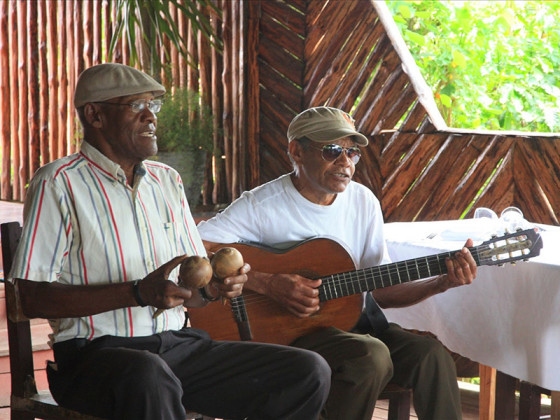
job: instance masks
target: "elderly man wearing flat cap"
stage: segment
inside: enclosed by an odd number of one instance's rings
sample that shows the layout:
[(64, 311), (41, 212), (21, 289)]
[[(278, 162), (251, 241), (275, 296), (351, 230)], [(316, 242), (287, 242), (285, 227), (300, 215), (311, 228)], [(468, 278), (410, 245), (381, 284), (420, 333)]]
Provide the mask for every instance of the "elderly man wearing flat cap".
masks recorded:
[[(289, 250), (288, 255), (300, 263), (281, 261), (301, 273), (324, 272), (321, 262), (332, 267), (331, 260), (339, 258), (340, 248), (357, 268), (369, 268), (390, 262), (384, 238), (382, 213), (379, 201), (370, 190), (352, 180), (363, 147), (368, 146), (368, 139), (356, 130), (352, 118), (346, 113), (336, 108), (316, 107), (304, 111), (294, 118), (288, 128), (288, 153), (294, 168), (292, 172), (243, 194), (226, 209), (212, 219), (199, 223), (199, 233), (210, 250), (222, 242), (249, 242)], [(349, 332), (328, 324), (306, 330), (298, 320), (298, 331), (307, 331), (304, 335), (295, 339), (292, 345), (316, 351), (326, 359), (332, 370), (331, 391), (320, 418), (335, 419), (370, 420), (379, 394), (389, 381), (413, 390), (414, 405), (419, 418), (426, 420), (449, 420), (462, 418), (454, 362), (437, 340), (407, 332), (396, 325), (389, 325), (380, 307), (397, 307), (408, 306), (453, 287), (471, 283), (476, 274), (476, 263), (465, 246), (455, 257), (447, 261), (448, 274), (442, 276), (380, 289), (364, 295), (364, 312), (359, 316), (362, 305), (358, 299), (355, 327)], [(270, 302), (285, 308), (285, 329), (292, 327), (295, 317), (304, 320), (316, 313), (324, 319), (344, 318), (344, 313), (326, 315), (321, 312), (318, 288), (322, 281), (295, 274), (282, 273), (281, 264), (275, 260), (274, 271), (266, 272), (266, 258), (259, 257), (259, 270), (250, 270), (245, 288), (270, 298)], [(300, 244), (308, 255), (315, 254), (316, 267), (306, 267), (306, 254), (297, 252), (300, 243), (314, 237), (327, 237), (338, 242), (339, 248), (325, 247), (322, 241)], [(356, 308), (336, 307), (342, 311), (355, 313)], [(337, 289), (324, 291), (337, 299)], [(258, 299), (247, 297), (247, 305)], [(252, 320), (255, 312), (248, 308)], [(473, 246), (469, 239), (466, 246)]]
[[(177, 285), (177, 267), (188, 255), (207, 255), (189, 210), (179, 174), (167, 165), (145, 159), (157, 153), (156, 118), (165, 89), (148, 75), (125, 65), (109, 63), (92, 67), (84, 71), (77, 82), (74, 101), (85, 134), (80, 152), (48, 164), (38, 170), (30, 184), (25, 202), (23, 235), (10, 277), (18, 287), (25, 316), (49, 318), (53, 330), (51, 340), (55, 361), (48, 366), (49, 388), (59, 404), (88, 414), (111, 419), (184, 420), (188, 409), (210, 416), (232, 419), (290, 419), (307, 420), (316, 418), (328, 395), (331, 372), (325, 360), (314, 352), (285, 346), (243, 342), (215, 342), (203, 331), (186, 327), (184, 306), (201, 306), (220, 297), (231, 298), (240, 294), (247, 277), (248, 264), (241, 268), (238, 274), (200, 289), (188, 290)], [(164, 310), (160, 316), (154, 316), (158, 308)]]

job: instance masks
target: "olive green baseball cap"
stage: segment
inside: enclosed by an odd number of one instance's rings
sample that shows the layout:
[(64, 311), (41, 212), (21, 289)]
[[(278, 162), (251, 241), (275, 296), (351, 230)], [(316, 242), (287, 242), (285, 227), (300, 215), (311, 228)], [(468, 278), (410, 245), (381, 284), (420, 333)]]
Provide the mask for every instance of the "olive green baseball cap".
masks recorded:
[(79, 77), (76, 86), (74, 98), (74, 104), (75, 108), (79, 108), (87, 103), (100, 102), (119, 97), (139, 94), (148, 92), (152, 92), (155, 98), (162, 95), (166, 92), (164, 87), (147, 74), (139, 70), (129, 66), (118, 63), (105, 63), (90, 67), (82, 72)]
[(299, 139), (305, 137), (313, 141), (323, 143), (331, 142), (346, 137), (352, 137), (357, 144), (361, 146), (368, 146), (368, 141), (367, 137), (357, 131), (354, 125), (354, 121), (350, 115), (340, 109), (322, 106), (308, 109), (302, 112), (295, 117), (289, 125), (287, 134), (289, 142), (295, 139)]

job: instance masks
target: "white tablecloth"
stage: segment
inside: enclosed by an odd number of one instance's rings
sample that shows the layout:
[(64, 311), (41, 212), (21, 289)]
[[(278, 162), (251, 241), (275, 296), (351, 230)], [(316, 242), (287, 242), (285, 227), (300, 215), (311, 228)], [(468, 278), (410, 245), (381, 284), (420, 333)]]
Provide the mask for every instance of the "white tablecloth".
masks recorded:
[[(384, 311), (388, 319), (404, 327), (433, 332), (451, 350), (478, 362), (520, 379), (525, 380), (551, 390), (560, 390), (560, 227), (540, 225), (544, 245), (540, 256), (514, 265), (479, 267), (477, 279), (470, 285), (449, 290), (408, 308), (390, 309)], [(394, 262), (461, 248), (467, 237), (473, 237), (477, 246), (487, 233), (487, 226), (481, 225), (480, 218), (461, 221), (399, 223), (386, 223), (386, 232), (389, 251)]]

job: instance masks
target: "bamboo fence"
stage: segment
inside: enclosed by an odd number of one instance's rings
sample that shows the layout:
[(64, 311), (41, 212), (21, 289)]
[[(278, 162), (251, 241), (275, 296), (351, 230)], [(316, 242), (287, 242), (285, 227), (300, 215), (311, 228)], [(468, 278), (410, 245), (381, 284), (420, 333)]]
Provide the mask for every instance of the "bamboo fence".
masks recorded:
[[(2, 100), (2, 110), (0, 117), (0, 145), (2, 152), (0, 187), (0, 199), (22, 201), (25, 196), (25, 188), (31, 176), (40, 166), (76, 151), (80, 141), (80, 129), (72, 101), (75, 83), (80, 73), (89, 66), (105, 62), (131, 63), (126, 39), (119, 40), (112, 56), (108, 56), (109, 46), (116, 24), (115, 0), (45, 0), (29, 1), (9, 0), (0, 2), (0, 92)], [(187, 87), (200, 93), (204, 101), (212, 106), (215, 127), (214, 152), (209, 154), (207, 179), (204, 190), (204, 202), (226, 202), (232, 199), (231, 190), (239, 191), (242, 184), (237, 175), (245, 165), (240, 159), (241, 132), (246, 131), (243, 112), (244, 94), (239, 81), (245, 78), (239, 55), (239, 45), (244, 43), (240, 2), (216, 1), (221, 8), (222, 16), (206, 11), (216, 33), (224, 36), (225, 44), (223, 52), (211, 47), (209, 41), (201, 36), (194, 36), (187, 19), (170, 5), (172, 13), (187, 44), (193, 66), (188, 65), (186, 60), (168, 40), (164, 42), (171, 52), (168, 57), (160, 51), (164, 66), (172, 69), (170, 76), (164, 70), (157, 76), (169, 91), (179, 87)], [(212, 155), (218, 155), (216, 175), (212, 176)], [(230, 140), (224, 146), (224, 138)]]

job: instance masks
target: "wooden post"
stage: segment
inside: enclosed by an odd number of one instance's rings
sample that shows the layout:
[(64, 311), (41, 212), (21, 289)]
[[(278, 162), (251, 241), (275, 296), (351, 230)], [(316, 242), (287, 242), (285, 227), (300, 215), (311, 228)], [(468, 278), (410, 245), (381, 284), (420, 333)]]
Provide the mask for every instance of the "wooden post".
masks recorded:
[[(211, 155), (212, 161), (208, 162), (211, 169), (214, 168), (213, 172), (207, 173), (207, 178), (210, 174), (214, 180), (212, 195), (212, 203), (214, 204), (226, 202), (227, 198), (227, 191), (225, 183), (225, 169), (222, 158), (224, 151), (224, 139), (223, 135), (220, 131), (223, 109), (223, 96), (224, 92), (222, 80), (223, 66), (223, 58), (215, 47), (212, 47), (212, 64), (211, 76), (212, 92), (213, 140), (213, 152)], [(219, 38), (214, 40), (216, 43), (221, 37), (222, 27), (218, 15), (213, 15), (211, 21), (212, 28)], [(222, 5), (218, 3), (218, 8)]]
[(69, 145), (68, 154), (76, 152), (79, 148), (78, 142), (81, 140), (78, 135), (80, 132), (81, 127), (77, 122), (73, 99), (74, 97), (75, 86), (79, 76), (84, 69), (85, 65), (84, 55), (82, 50), (84, 41), (84, 24), (82, 10), (85, 4), (80, 0), (73, 3), (73, 18), (69, 23), (73, 26), (73, 31), (70, 31), (70, 36), (72, 40), (72, 46), (74, 65), (70, 68), (71, 79), (69, 87), (68, 115)]
[(517, 380), (513, 377), (502, 372), (496, 370), (496, 394), (495, 417), (497, 419), (514, 419), (516, 401), (515, 392)]
[[(104, 11), (101, 7), (106, 8), (106, 5), (100, 1), (93, 0), (93, 9), (92, 13), (93, 25), (93, 44), (92, 61), (90, 65), (98, 64), (102, 62), (102, 31), (103, 15)], [(108, 21), (105, 21), (105, 26), (107, 27)]]
[[(40, 154), (37, 165), (41, 166), (50, 161), (49, 158), (49, 95), (49, 68), (47, 16), (47, 5), (45, 0), (41, 0), (38, 4), (39, 10), (39, 22), (38, 26), (39, 34), (39, 58), (41, 71), (39, 75), (40, 81), (39, 121)], [(32, 175), (37, 168), (32, 168)]]
[(178, 15), (177, 24), (180, 36), (185, 42), (183, 54), (179, 54), (178, 59), (177, 65), (178, 69), (178, 76), (177, 87), (182, 88), (187, 87), (187, 69), (188, 63), (184, 56), (184, 53), (188, 53), (186, 46), (186, 42), (188, 35), (188, 25), (184, 13), (180, 12)]
[(112, 4), (113, 4), (111, 0), (106, 0), (108, 1), (102, 3), (102, 9), (103, 19), (105, 23), (104, 27), (105, 29), (103, 48), (104, 53), (105, 51), (105, 56), (101, 57), (101, 61), (99, 62), (106, 61), (106, 62), (113, 61), (111, 56), (109, 58), (108, 54), (110, 43), (113, 33), (113, 24), (111, 23), (112, 9), (113, 11)]
[[(66, 122), (67, 114), (68, 80), (67, 65), (69, 64), (66, 59), (59, 59), (59, 69), (58, 73), (59, 77), (58, 102), (59, 111), (58, 115), (59, 119), (58, 144), (58, 154), (56, 158), (62, 157), (66, 155), (67, 147), (66, 148), (67, 129)], [(67, 51), (67, 34), (66, 29), (62, 24), (58, 29), (58, 45), (62, 55), (62, 53)], [(64, 22), (66, 14), (67, 2), (63, 1), (58, 3), (59, 7), (58, 14), (58, 22)]]
[(479, 401), (479, 416), (480, 420), (494, 420), (495, 418), (496, 378), (496, 369), (480, 364), (479, 365), (480, 384)]
[(225, 158), (225, 162), (218, 162), (225, 167), (225, 178), (227, 197), (228, 202), (233, 200), (232, 188), (233, 182), (233, 169), (232, 160), (233, 154), (231, 149), (233, 125), (232, 124), (232, 110), (233, 106), (232, 93), (232, 43), (232, 17), (231, 2), (227, 1), (223, 1), (223, 20), (222, 25), (223, 53), (223, 70), (222, 74), (223, 96), (223, 114), (222, 121), (224, 136), (224, 146), (223, 153)]
[(238, 146), (239, 140), (239, 88), (240, 81), (239, 66), (240, 34), (239, 22), (240, 16), (240, 6), (238, 1), (234, 1), (232, 5), (232, 58), (231, 62), (232, 66), (232, 89), (231, 93), (232, 97), (232, 107), (231, 111), (232, 117), (232, 130), (231, 132), (232, 138), (231, 142), (232, 146), (232, 167), (231, 184), (229, 187), (232, 191), (232, 201), (239, 197), (239, 150)]
[[(27, 37), (23, 33), (18, 40), (18, 82), (19, 88), (18, 92), (19, 98), (19, 105), (18, 109), (19, 115), (18, 137), (17, 144), (18, 154), (16, 162), (18, 166), (13, 169), (17, 169), (17, 173), (15, 177), (18, 179), (18, 187), (16, 191), (16, 200), (23, 200), (25, 193), (25, 187), (27, 180), (27, 175), (29, 170), (27, 145), (29, 133), (27, 117), (28, 109), (28, 73), (26, 64), (27, 50)], [(20, 28), (25, 28), (28, 2), (17, 2), (17, 8), (18, 24)]]
[[(198, 36), (198, 56), (200, 87), (200, 91), (202, 103), (206, 106), (211, 106), (213, 93), (211, 79), (211, 53), (209, 40), (200, 33)], [(211, 179), (207, 175), (204, 181), (203, 190), (202, 203), (206, 205), (212, 202), (212, 192), (213, 188)], [(207, 169), (211, 169), (211, 153), (206, 154), (207, 163), (205, 173), (208, 173)], [(208, 11), (199, 5), (199, 11), (208, 18)]]
[[(0, 199), (7, 200), (11, 199), (13, 193), (11, 179), (11, 158), (10, 120), (12, 112), (10, 104), (5, 100), (0, 106), (0, 147), (3, 149), (1, 166), (2, 172), (0, 182)], [(4, 98), (10, 98), (10, 52), (8, 31), (0, 29), (0, 67), (2, 71), (0, 74), (0, 94)], [(9, 2), (0, 2), (0, 28), (5, 28), (9, 28), (9, 20), (8, 16)]]
[(49, 127), (48, 134), (49, 152), (44, 156), (45, 163), (55, 160), (58, 156), (59, 152), (59, 123), (58, 112), (59, 106), (58, 102), (59, 94), (58, 64), (58, 46), (57, 39), (58, 35), (57, 12), (58, 7), (56, 2), (49, 2), (48, 7), (47, 21), (48, 43), (48, 97)]
[(64, 123), (65, 131), (65, 140), (63, 156), (72, 153), (72, 146), (74, 129), (74, 125), (72, 117), (72, 92), (74, 91), (75, 79), (74, 75), (76, 67), (75, 57), (75, 40), (73, 35), (74, 31), (74, 22), (73, 18), (74, 14), (75, 1), (68, 1), (66, 5), (66, 22), (67, 58), (66, 63), (67, 67), (66, 72), (67, 72), (68, 82), (66, 86), (66, 100), (64, 103), (66, 110), (66, 114)]
[(84, 31), (77, 31), (82, 34), (83, 41), (82, 45), (78, 44), (78, 53), (83, 59), (83, 66), (81, 70), (82, 71), (87, 68), (91, 67), (94, 61), (93, 58), (96, 53), (98, 53), (96, 34), (96, 22), (99, 18), (99, 16), (94, 14), (94, 3), (97, 7), (99, 2), (94, 0), (89, 0), (83, 3), (83, 11), (84, 17), (82, 26)]
[[(27, 80), (26, 84), (29, 90), (29, 106), (27, 118), (28, 132), (28, 137), (25, 139), (27, 151), (26, 155), (28, 164), (26, 173), (21, 175), (24, 176), (23, 183), (25, 186), (29, 178), (39, 167), (40, 163), (41, 147), (40, 127), (39, 122), (40, 115), (39, 100), (39, 64), (38, 27), (38, 6), (37, 2), (29, 2), (27, 12), (27, 63), (28, 67)], [(22, 192), (22, 198), (25, 197), (25, 188)]]
[[(171, 70), (171, 85), (173, 89), (177, 89), (180, 85), (179, 57), (180, 57), (179, 51), (175, 44), (170, 42), (170, 54), (169, 58)], [(178, 13), (177, 6), (176, 8), (171, 2), (169, 5), (169, 11), (172, 18), (174, 22), (178, 22), (178, 15), (182, 15), (182, 13)]]
[(259, 1), (249, 1), (248, 6), (247, 33), (246, 47), (245, 51), (247, 66), (246, 76), (247, 80), (247, 104), (246, 113), (247, 129), (245, 142), (247, 146), (247, 158), (249, 167), (248, 182), (248, 188), (254, 188), (260, 184), (260, 149), (259, 138), (260, 126), (259, 121), (260, 110), (259, 103), (260, 99), (259, 94), (259, 68), (258, 61), (259, 25), (261, 12)]
[(246, 78), (246, 74), (245, 59), (247, 47), (246, 39), (247, 31), (247, 10), (248, 6), (246, 1), (240, 1), (237, 17), (238, 26), (237, 30), (238, 38), (238, 53), (235, 65), (238, 70), (237, 86), (237, 100), (238, 116), (237, 114), (238, 125), (236, 146), (237, 150), (238, 179), (237, 194), (240, 195), (243, 191), (247, 189), (247, 155), (246, 153), (247, 119)]
[(560, 391), (551, 391), (551, 420), (560, 420)]

